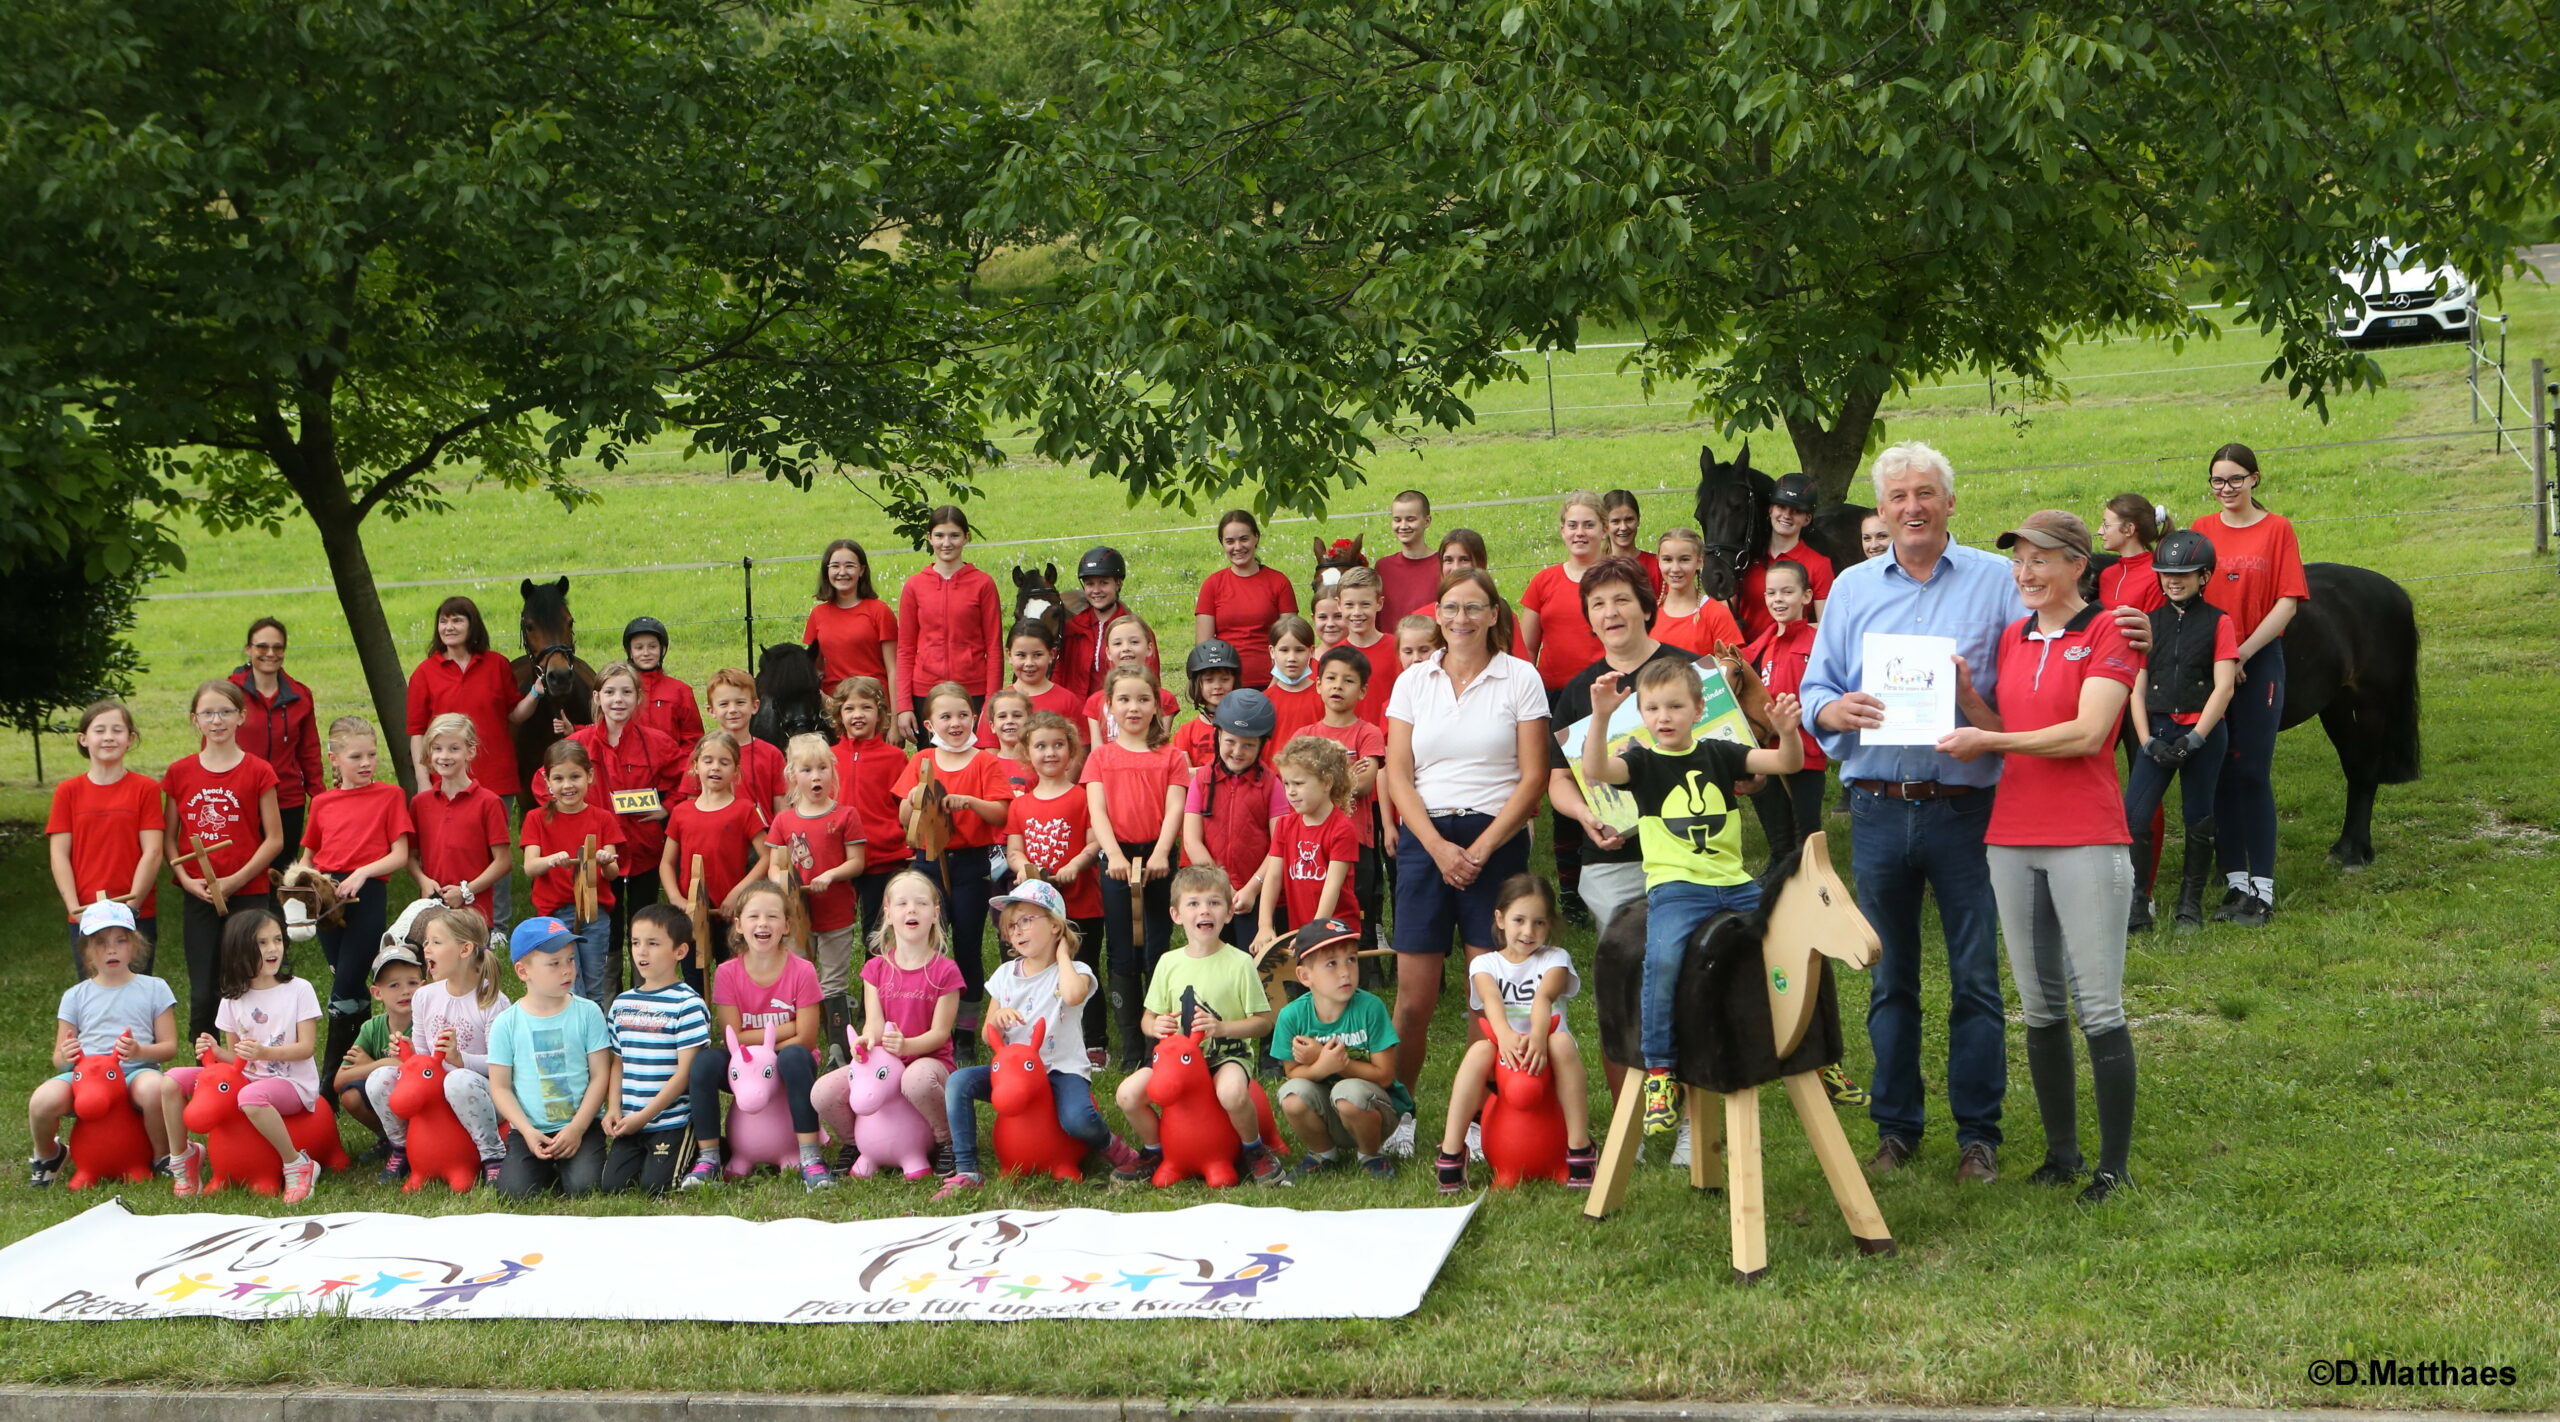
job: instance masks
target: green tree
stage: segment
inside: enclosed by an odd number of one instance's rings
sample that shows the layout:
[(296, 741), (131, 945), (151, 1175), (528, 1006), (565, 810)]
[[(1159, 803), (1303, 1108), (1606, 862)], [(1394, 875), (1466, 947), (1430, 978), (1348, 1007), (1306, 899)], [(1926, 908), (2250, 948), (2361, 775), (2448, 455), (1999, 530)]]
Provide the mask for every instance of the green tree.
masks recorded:
[[(949, 205), (956, 171), (986, 171), (999, 150), (975, 140), (976, 112), (916, 77), (893, 23), (948, 15), (886, 3), (807, 17), (759, 0), (669, 0), (640, 9), (521, 0), (353, 0), (320, 9), (214, 0), (25, 0), (0, 19), (0, 389), (0, 460), (20, 490), (70, 468), (112, 496), (138, 490), (220, 529), (276, 528), (298, 512), (317, 527), (379, 716), (399, 724), (405, 673), (365, 558), (364, 523), (440, 512), (439, 480), (458, 470), (575, 504), (584, 497), (568, 461), (591, 451), (610, 468), (631, 444), (666, 432), (800, 487), (840, 465), (879, 471), (887, 503), (912, 515), (931, 484), (961, 489), (980, 458), (982, 316), (958, 300), (954, 243), (908, 230), (907, 214)], [(60, 523), (60, 500), (28, 499)]]
[(1730, 432), (1783, 427), (1829, 498), (1841, 497), (1890, 394), (1953, 372), (1981, 372), (2050, 395), (2062, 342), (2111, 332), (2205, 338), (2215, 317), (2187, 309), (2179, 281), (2210, 272), (2212, 293), (2282, 340), (2268, 374), (2309, 404), (2381, 381), (2373, 361), (2326, 338), (2336, 265), (2390, 237), (2492, 279), (2507, 264), (2560, 153), (2560, 36), (2546, 8), (2499, 0), (2299, 0), (2275, 6), (2175, 5), (2138, 12), (2075, 0), (2028, 9), (1980, 0), (1847, 0), (1777, 6), (1698, 0), (1363, 0), (1306, 9), (1235, 0), (1164, 6), (1108, 0), (1092, 121), (1022, 154), (988, 213), (1046, 212), (1083, 234), (1093, 262), (1067, 276), (1074, 315), (1026, 345), (1006, 403), (1039, 424), (1041, 448), (1182, 498), (1251, 488), (1265, 505), (1318, 505), (1379, 438), (1465, 423), (1473, 391), (1520, 373), (1494, 353), (1507, 344), (1570, 345), (1586, 317), (1641, 324), (1640, 370), (1686, 390)]
[(146, 570), (138, 564), (119, 572), (96, 572), (107, 556), (86, 534), (75, 534), (47, 553), (29, 549), (0, 574), (0, 661), (11, 673), (0, 685), (0, 725), (29, 734), (39, 781), (43, 778), (42, 733), (53, 728), (57, 714), (108, 696), (128, 696), (143, 663), (129, 639)]

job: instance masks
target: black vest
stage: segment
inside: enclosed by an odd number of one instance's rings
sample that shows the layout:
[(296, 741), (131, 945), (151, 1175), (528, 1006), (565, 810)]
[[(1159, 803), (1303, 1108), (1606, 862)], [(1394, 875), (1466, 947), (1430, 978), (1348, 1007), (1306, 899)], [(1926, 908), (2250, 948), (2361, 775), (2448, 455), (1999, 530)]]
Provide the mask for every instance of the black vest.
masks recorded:
[(2147, 713), (2157, 721), (2175, 714), (2200, 715), (2213, 689), (2217, 627), (2225, 613), (2197, 596), (2182, 607), (2172, 599), (2150, 613), (2152, 644), (2148, 665)]

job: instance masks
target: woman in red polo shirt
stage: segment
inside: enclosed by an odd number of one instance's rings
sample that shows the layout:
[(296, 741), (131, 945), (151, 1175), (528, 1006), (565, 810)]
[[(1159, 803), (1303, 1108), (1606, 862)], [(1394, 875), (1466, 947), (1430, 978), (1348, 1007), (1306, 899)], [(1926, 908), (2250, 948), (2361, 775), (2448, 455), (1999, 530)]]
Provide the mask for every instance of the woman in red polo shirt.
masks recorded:
[(2069, 1013), (2076, 1009), (2091, 1060), (2100, 1135), (2099, 1164), (2079, 1199), (2091, 1205), (2130, 1185), (2127, 1164), (2135, 1101), (2135, 1056), (2121, 1006), (2127, 917), (2134, 881), (2112, 743), (2142, 661), (2104, 610), (2080, 597), (2079, 584), (2092, 550), (2086, 525), (2068, 512), (2046, 509), (1997, 539), (2010, 552), (2021, 602), (2030, 612), (2000, 634), (1994, 690), (1998, 710), (1984, 703), (1958, 662), (1960, 712), (1967, 722), (1940, 740), (1936, 749), (1964, 761), (1992, 752), (2007, 757), (1985, 835), (1988, 868), (2026, 1024), (2028, 1065), (2046, 1137), (2046, 1157), (2030, 1183), (2066, 1186), (2082, 1174)]
[(1260, 690), (1270, 682), (1269, 627), (1280, 615), (1299, 611), (1294, 587), (1287, 577), (1259, 561), (1260, 527), (1252, 513), (1238, 508), (1221, 515), (1217, 534), (1228, 564), (1205, 577), (1195, 603), (1195, 641), (1224, 640), (1235, 648), (1242, 663), (1237, 685)]
[(1003, 602), (993, 577), (962, 558), (974, 531), (963, 509), (946, 504), (930, 511), (927, 541), (932, 560), (902, 585), (895, 642), (895, 686), (908, 689), (909, 700), (899, 705), (896, 717), (897, 738), (907, 744), (919, 743), (928, 713), (928, 691), (945, 682), (961, 685), (975, 712), (1000, 685), (1003, 662), (1000, 637)]
[(2217, 854), (2229, 886), (2213, 921), (2263, 927), (2273, 913), (2277, 828), (2271, 769), (2287, 679), (2283, 635), (2309, 591), (2293, 526), (2254, 500), (2261, 472), (2250, 448), (2233, 442), (2216, 451), (2209, 465), (2209, 486), (2220, 507), (2191, 525), (2215, 546), (2215, 571), (2202, 596), (2229, 616), (2239, 637), (2240, 684), (2227, 713), (2231, 754), (2216, 791)]
[(516, 723), (538, 703), (538, 693), (519, 694), (508, 660), (493, 653), (484, 620), (472, 598), (454, 595), (439, 605), (428, 655), (412, 673), (408, 687), (406, 719), (410, 756), (419, 784), (429, 783), (433, 774), (427, 762), (425, 732), (435, 716), (452, 711), (471, 718), (482, 747), (474, 766), (475, 778), (502, 797), (525, 794), (525, 779), (517, 764), (513, 737)]
[(1564, 560), (1535, 574), (1522, 592), (1515, 610), (1522, 640), (1538, 668), (1543, 686), (1551, 695), (1603, 653), (1583, 614), (1580, 590), (1582, 575), (1605, 554), (1604, 513), (1600, 494), (1581, 489), (1565, 495), (1558, 529), (1567, 554)]
[(822, 694), (830, 694), (845, 678), (860, 675), (882, 680), (894, 702), (896, 682), (891, 678), (898, 645), (897, 616), (875, 592), (867, 552), (853, 539), (831, 541), (824, 552), (815, 595), (816, 601), (804, 625), (802, 643), (818, 646)]

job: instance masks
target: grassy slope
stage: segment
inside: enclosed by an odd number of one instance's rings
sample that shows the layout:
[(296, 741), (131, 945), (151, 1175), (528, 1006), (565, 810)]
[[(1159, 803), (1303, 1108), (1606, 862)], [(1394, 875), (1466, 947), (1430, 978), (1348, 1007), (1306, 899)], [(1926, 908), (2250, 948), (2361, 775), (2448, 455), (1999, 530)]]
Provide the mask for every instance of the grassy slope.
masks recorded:
[[(2137, 943), (2127, 986), (2145, 1071), (2136, 1197), (2093, 1216), (2017, 1183), (1958, 1193), (1944, 1133), (1878, 1199), (1905, 1252), (1884, 1262), (1854, 1256), (1783, 1105), (1768, 1104), (1772, 1276), (1759, 1290), (1725, 1285), (1723, 1211), (1657, 1167), (1644, 1172), (1620, 1218), (1589, 1226), (1560, 1191), (1494, 1197), (1419, 1315), (1398, 1322), (1085, 1328), (1038, 1324), (834, 1331), (674, 1325), (545, 1327), (162, 1323), (99, 1331), (0, 1323), (0, 1378), (23, 1382), (338, 1383), (988, 1392), (1233, 1398), (1274, 1395), (1667, 1397), (2069, 1405), (2560, 1405), (2550, 1301), (2560, 1281), (2542, 1184), (2560, 1111), (2560, 999), (2545, 952), (2560, 793), (2538, 768), (2560, 763), (2547, 701), (2560, 658), (2544, 628), (2560, 607), (2547, 559), (2535, 573), (2411, 582), (2428, 639), (2428, 779), (2384, 794), (2373, 871), (2343, 879), (2321, 862), (2342, 798), (2325, 742), (2299, 733), (2279, 753), (2286, 912), (2273, 930)], [(2229, 436), (2268, 446), (2461, 428), (2468, 413), (2457, 348), (2390, 352), (2394, 386), (2321, 427), (2237, 370), (2191, 370), (2261, 355), (2252, 337), (2171, 354), (2154, 347), (2088, 348), (2089, 370), (2193, 372), (2098, 381), (2022, 426), (1987, 413), (1977, 390), (1924, 392), (1894, 414), (1894, 434), (1937, 441), (1966, 473), (1958, 532), (1976, 540), (2030, 507), (2094, 507), (2118, 488), (2141, 488), (2190, 513), (2203, 507), (2199, 451)], [(572, 518), (512, 497), (470, 493), (448, 518), (373, 531), (383, 578), (487, 577), (493, 589), (550, 569), (804, 552), (838, 529), (878, 541), (880, 521), (840, 488), (805, 540), (774, 527), (811, 511), (759, 483), (680, 475), (660, 459)], [(2514, 502), (2523, 471), (2478, 440), (2270, 455), (2270, 502), (2302, 521), (2306, 552), (2417, 579), (2528, 562), (2518, 512), (2370, 519), (2374, 513)], [(1408, 481), (1453, 502), (1535, 496), (1532, 503), (1442, 513), (1485, 531), (1506, 566), (1541, 561), (1557, 488), (1680, 485), (1701, 435), (1655, 412), (1588, 412), (1562, 441), (1481, 435), (1383, 457), (1328, 532), (1383, 529), (1365, 510)], [(1052, 470), (994, 474), (989, 538), (1062, 537), (983, 559), (1064, 558), (1107, 529), (1142, 572), (1135, 600), (1183, 644), (1188, 587), (1215, 554), (1207, 534), (1131, 532), (1197, 522), (1174, 511), (1124, 509), (1106, 490)], [(226, 669), (252, 610), (280, 610), (303, 630), (292, 663), (333, 710), (357, 687), (325, 596), (151, 603), (140, 632), (157, 670), (144, 688), (147, 764), (167, 758), (186, 684)], [(26, 947), (0, 964), (8, 1079), (33, 1081), (60, 962), (37, 845), (1, 850), (0, 907)], [(591, 630), (647, 609), (678, 623), (680, 671), (738, 644), (737, 578), (666, 574), (583, 581), (576, 599)], [(2338, 1393), (2305, 1383), (2307, 1361), (2332, 1355), (2517, 1363), (2519, 1388)], [(194, 569), (163, 592), (323, 582), (315, 547), (295, 537), (197, 540)], [(1421, 1171), (1385, 1189), (1327, 1181), (1291, 1193), (1300, 1208), (1430, 1200)], [(0, 1231), (14, 1238), (91, 1202), (6, 1189)], [(808, 1209), (804, 1196), (773, 1183), (719, 1196), (717, 1208), (768, 1218)], [(920, 1209), (922, 1191), (876, 1186), (827, 1198), (829, 1215)], [(2518, 349), (2560, 335), (2560, 299), (2518, 299)], [(758, 580), (759, 610), (798, 615), (803, 563)], [(2018, 1065), (2012, 1089), (2013, 1172), (2032, 1165), (2033, 1108)], [(434, 1210), (365, 1185), (330, 1182), (327, 1204)], [(390, 592), (396, 626), (420, 628), (442, 588)], [(1059, 1193), (998, 1188), (972, 1205), (1059, 1203)], [(1294, 570), (1308, 529), (1292, 524), (1270, 540)], [(2156, 458), (2165, 464), (2011, 472), (2015, 467)], [(1686, 499), (1666, 495), (1649, 523), (1668, 523)], [(1115, 1208), (1157, 1207), (1142, 1191), (1111, 1196)], [(652, 1215), (708, 1206), (590, 1206)], [(22, 745), (0, 775), (27, 786)]]

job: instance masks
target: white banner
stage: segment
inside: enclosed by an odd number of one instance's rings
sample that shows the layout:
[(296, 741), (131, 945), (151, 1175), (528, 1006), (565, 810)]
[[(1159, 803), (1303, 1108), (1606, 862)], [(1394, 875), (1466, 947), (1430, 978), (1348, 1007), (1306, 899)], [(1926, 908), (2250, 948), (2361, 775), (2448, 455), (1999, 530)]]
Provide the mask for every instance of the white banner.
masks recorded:
[(90, 1322), (182, 1316), (257, 1318), (323, 1311), (386, 1319), (495, 1318), (678, 1319), (774, 1323), (1197, 1317), (1265, 1318), (1398, 1317), (1416, 1309), (1475, 1207), (1321, 1212), (1211, 1204), (1155, 1214), (1076, 1209), (832, 1222), (679, 1215), (598, 1217), (490, 1214), (433, 1218), (356, 1212), (285, 1218), (182, 1213), (142, 1216), (114, 1200), (0, 1250), (0, 1316)]

